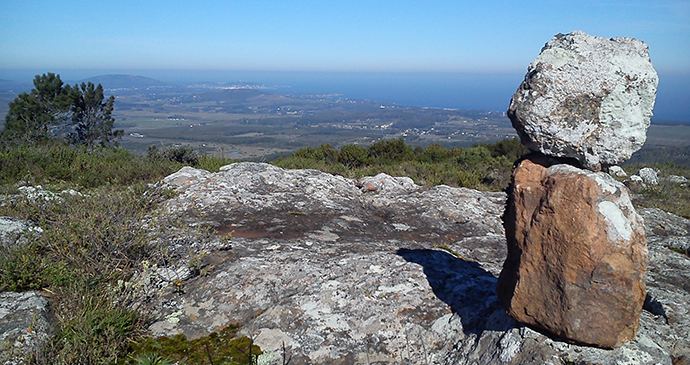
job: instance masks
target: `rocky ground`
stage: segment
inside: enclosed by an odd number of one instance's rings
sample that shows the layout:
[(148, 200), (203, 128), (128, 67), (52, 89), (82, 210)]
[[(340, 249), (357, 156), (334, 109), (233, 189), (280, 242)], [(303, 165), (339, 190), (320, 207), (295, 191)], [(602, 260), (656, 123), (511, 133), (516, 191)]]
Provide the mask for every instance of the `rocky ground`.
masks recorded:
[[(640, 210), (646, 224), (649, 248), (648, 296), (637, 337), (621, 348), (609, 350), (571, 344), (545, 335), (508, 318), (495, 295), (496, 281), (507, 252), (502, 221), (506, 195), (444, 186), (425, 188), (416, 185), (409, 179), (380, 175), (356, 181), (312, 170), (284, 170), (267, 164), (239, 163), (223, 167), (218, 174), (187, 168), (166, 178), (164, 182), (180, 191), (180, 195), (167, 201), (164, 208), (172, 214), (181, 214), (189, 224), (213, 227), (219, 234), (209, 245), (191, 240), (170, 240), (171, 252), (184, 252), (184, 257), (197, 259), (198, 264), (182, 258), (174, 265), (145, 273), (162, 288), (179, 279), (182, 291), (165, 290), (153, 298), (160, 313), (150, 329), (155, 336), (170, 336), (181, 332), (194, 339), (237, 322), (243, 325), (241, 333), (252, 337), (262, 349), (275, 351), (281, 361), (283, 343), (293, 364), (679, 364), (690, 361), (690, 308), (690, 257), (678, 252), (690, 245), (690, 221), (655, 209)], [(1, 327), (18, 328), (26, 324), (10, 324), (24, 303), (39, 301), (26, 295), (0, 304)], [(201, 274), (193, 275), (189, 263), (199, 266)]]
[(203, 260), (213, 266), (208, 275), (191, 278), (184, 283), (184, 294), (170, 294), (162, 301), (168, 316), (151, 327), (156, 336), (183, 333), (191, 337), (201, 336), (230, 322), (244, 323), (243, 333), (252, 336), (263, 349), (279, 350), (285, 342), (295, 363), (416, 363), (420, 364), (527, 363), (671, 363), (672, 357), (680, 359), (690, 347), (684, 335), (690, 328), (688, 273), (690, 258), (666, 247), (678, 247), (677, 241), (688, 242), (688, 221), (657, 210), (643, 210), (650, 241), (649, 297), (639, 333), (633, 341), (616, 350), (606, 350), (565, 343), (518, 324), (504, 314), (495, 294), (495, 284), (507, 252), (501, 217), (504, 210), (505, 194), (446, 187), (421, 188), (408, 179), (380, 175), (355, 181), (311, 170), (285, 170), (265, 164), (242, 163), (228, 166), (215, 175), (187, 168), (165, 180), (182, 193), (167, 203), (169, 210), (185, 212), (190, 223), (215, 226), (221, 234), (232, 233), (231, 249), (211, 251)]

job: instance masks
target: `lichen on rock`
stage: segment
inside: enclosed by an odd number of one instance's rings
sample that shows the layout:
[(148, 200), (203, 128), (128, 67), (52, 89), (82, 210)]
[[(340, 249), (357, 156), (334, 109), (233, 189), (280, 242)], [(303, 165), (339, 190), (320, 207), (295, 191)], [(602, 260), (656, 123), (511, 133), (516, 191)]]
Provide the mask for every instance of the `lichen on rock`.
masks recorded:
[[(239, 334), (252, 337), (262, 350), (272, 351), (281, 363), (283, 343), (293, 364), (354, 363), (471, 364), (561, 364), (567, 361), (611, 365), (622, 363), (641, 364), (668, 364), (688, 346), (681, 338), (690, 315), (672, 301), (685, 296), (680, 279), (669, 285), (661, 283), (682, 272), (650, 274), (657, 282), (650, 289), (660, 306), (679, 319), (666, 325), (663, 315), (643, 310), (636, 338), (614, 350), (582, 346), (545, 335), (508, 318), (494, 290), (506, 253), (506, 242), (501, 219), (507, 195), (445, 186), (426, 188), (387, 175), (351, 180), (312, 170), (286, 170), (265, 164), (243, 163), (226, 166), (220, 173), (202, 174), (179, 187), (180, 194), (164, 204), (174, 214), (182, 213), (189, 224), (214, 226), (221, 234), (233, 232), (232, 249), (210, 249), (204, 260), (209, 273), (185, 280), (183, 292), (169, 292), (156, 299), (162, 309), (159, 320), (150, 328), (155, 336), (185, 335), (190, 339), (200, 338), (234, 323), (243, 324)], [(670, 255), (684, 256), (666, 248), (651, 257), (650, 267), (655, 268)], [(365, 183), (376, 184), (376, 190), (363, 188)], [(165, 318), (176, 313), (174, 325)], [(335, 239), (318, 231), (338, 235)]]
[(648, 47), (644, 42), (631, 38), (606, 38), (592, 36), (578, 30), (568, 34), (559, 34), (546, 44), (539, 55), (529, 66), (524, 80), (513, 97), (508, 110), (508, 115), (524, 144), (533, 151), (556, 157), (576, 159), (583, 167), (597, 171), (604, 167), (617, 164), (627, 159), (645, 143), (657, 91), (658, 77), (649, 57)]

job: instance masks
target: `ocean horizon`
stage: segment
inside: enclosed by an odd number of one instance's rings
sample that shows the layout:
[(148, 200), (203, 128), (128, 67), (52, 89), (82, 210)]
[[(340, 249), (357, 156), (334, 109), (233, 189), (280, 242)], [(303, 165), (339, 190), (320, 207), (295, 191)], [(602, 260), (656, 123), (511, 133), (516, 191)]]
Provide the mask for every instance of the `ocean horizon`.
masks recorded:
[[(224, 83), (240, 81), (260, 83), (272, 88), (274, 92), (306, 94), (313, 93), (338, 95), (345, 98), (373, 100), (384, 103), (393, 103), (410, 106), (457, 109), (476, 109), (502, 112), (506, 110), (512, 96), (524, 78), (525, 71), (487, 72), (367, 72), (265, 71), (197, 70), (136, 70), (78, 69), (28, 70), (0, 70), (0, 79), (30, 83), (35, 75), (47, 72), (59, 73), (64, 82), (70, 83), (91, 77), (110, 74), (124, 74), (142, 76), (171, 83), (209, 82)], [(655, 118), (673, 120), (690, 121), (690, 74), (679, 74), (659, 72), (660, 79), (654, 113)]]

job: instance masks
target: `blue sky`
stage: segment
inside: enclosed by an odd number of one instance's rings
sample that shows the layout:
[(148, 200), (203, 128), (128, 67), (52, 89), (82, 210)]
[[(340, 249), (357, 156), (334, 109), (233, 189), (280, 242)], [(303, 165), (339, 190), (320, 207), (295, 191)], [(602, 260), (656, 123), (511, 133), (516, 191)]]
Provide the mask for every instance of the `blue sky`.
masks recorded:
[(646, 41), (650, 46), (652, 60), (657, 70), (667, 73), (690, 74), (690, 1), (529, 1), (263, 1), (23, 1), (5, 0), (0, 3), (0, 69), (103, 69), (118, 70), (139, 69), (324, 71), (459, 72), (523, 72), (545, 43), (556, 33), (565, 33), (578, 29), (594, 35), (609, 37), (628, 36)]

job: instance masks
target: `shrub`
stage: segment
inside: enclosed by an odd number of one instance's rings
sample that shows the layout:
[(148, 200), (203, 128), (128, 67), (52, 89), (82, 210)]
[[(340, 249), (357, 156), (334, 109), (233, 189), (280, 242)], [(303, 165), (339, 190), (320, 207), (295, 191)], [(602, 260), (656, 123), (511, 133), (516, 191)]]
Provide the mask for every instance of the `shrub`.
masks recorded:
[(236, 161), (231, 159), (214, 156), (205, 155), (201, 155), (199, 158), (197, 163), (195, 167), (206, 170), (212, 172), (218, 172), (221, 166), (222, 167), (230, 164)]
[[(152, 354), (189, 364), (251, 364), (256, 362), (250, 360), (250, 352), (253, 359), (262, 353), (260, 348), (252, 343), (252, 340), (245, 336), (237, 336), (240, 325), (229, 325), (217, 333), (215, 332), (205, 337), (189, 340), (182, 334), (169, 338), (163, 337), (155, 339), (151, 338), (143, 338), (132, 345), (133, 355), (129, 356), (136, 358), (137, 354)], [(124, 364), (136, 364), (131, 361), (125, 361)]]
[(368, 150), (370, 158), (376, 163), (386, 163), (397, 162), (411, 159), (415, 156), (412, 148), (404, 143), (404, 139), (401, 137), (397, 139), (383, 140), (376, 142), (369, 146)]
[(354, 168), (358, 168), (364, 166), (367, 162), (368, 157), (369, 157), (367, 149), (361, 146), (355, 145), (347, 145), (342, 147), (338, 156), (338, 161), (342, 164), (351, 169)]
[(156, 231), (141, 224), (165, 218), (155, 216), (154, 211), (160, 202), (170, 196), (165, 190), (147, 188), (144, 184), (120, 187), (111, 185), (89, 190), (82, 195), (61, 194), (59, 199), (48, 200), (13, 197), (0, 206), (0, 215), (14, 217), (29, 221), (43, 230), (40, 234), (29, 235), (26, 242), (14, 248), (6, 247), (0, 249), (0, 289), (7, 290), (47, 289), (53, 294), (52, 309), (58, 322), (53, 335), (43, 350), (33, 358), (32, 362), (42, 364), (111, 364), (128, 351), (128, 343), (144, 331), (147, 311), (140, 293), (119, 285), (120, 280), (125, 281), (137, 270), (141, 270), (144, 261), (158, 262), (166, 256), (162, 247), (156, 246)]
[(100, 147), (91, 149), (84, 147), (76, 147), (61, 143), (46, 143), (30, 145), (8, 146), (0, 149), (0, 184), (13, 184), (22, 181), (32, 184), (61, 183), (74, 184), (87, 188), (91, 188), (106, 185), (125, 185), (151, 181), (159, 179), (179, 169), (182, 165), (173, 162), (139, 158), (125, 149), (117, 148)]
[(292, 156), (274, 161), (276, 165), (285, 168), (306, 168), (315, 169), (352, 178), (374, 175), (381, 172), (394, 176), (409, 176), (417, 183), (429, 186), (442, 184), (453, 186), (460, 186), (486, 190), (500, 190), (506, 187), (509, 181), (514, 161), (526, 151), (517, 140), (507, 140), (492, 144), (474, 146), (470, 148), (460, 148), (446, 149), (437, 144), (431, 145), (425, 148), (417, 147), (413, 149), (404, 143), (403, 138), (391, 140), (379, 141), (366, 148), (354, 145), (347, 145), (338, 150), (334, 149), (329, 145), (323, 145), (316, 149), (311, 147), (305, 148), (295, 152)]

